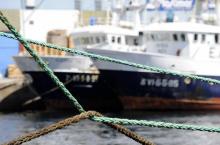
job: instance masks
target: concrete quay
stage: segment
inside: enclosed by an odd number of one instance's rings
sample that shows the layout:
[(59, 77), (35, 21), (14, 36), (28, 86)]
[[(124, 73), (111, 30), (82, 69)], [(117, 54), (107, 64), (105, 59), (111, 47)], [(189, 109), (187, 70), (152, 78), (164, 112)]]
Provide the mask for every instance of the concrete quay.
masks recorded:
[[(39, 102), (41, 99), (35, 91), (31, 86), (31, 82), (24, 78), (0, 78), (0, 111), (20, 111), (26, 109), (38, 108), (40, 104)], [(37, 104), (35, 103), (38, 102)]]

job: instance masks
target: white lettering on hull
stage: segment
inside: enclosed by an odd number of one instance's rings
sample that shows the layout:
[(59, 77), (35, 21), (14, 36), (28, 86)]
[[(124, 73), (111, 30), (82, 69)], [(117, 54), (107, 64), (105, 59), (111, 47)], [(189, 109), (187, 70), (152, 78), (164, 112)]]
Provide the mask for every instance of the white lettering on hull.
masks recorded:
[(164, 87), (174, 88), (178, 88), (179, 86), (179, 80), (175, 79), (150, 79), (142, 78), (140, 81), (140, 85), (142, 86), (157, 87), (162, 87), (166, 88)]
[(94, 83), (98, 81), (99, 76), (97, 75), (82, 74), (77, 74), (73, 75), (66, 75), (65, 78), (66, 81), (72, 80), (74, 82), (90, 83)]

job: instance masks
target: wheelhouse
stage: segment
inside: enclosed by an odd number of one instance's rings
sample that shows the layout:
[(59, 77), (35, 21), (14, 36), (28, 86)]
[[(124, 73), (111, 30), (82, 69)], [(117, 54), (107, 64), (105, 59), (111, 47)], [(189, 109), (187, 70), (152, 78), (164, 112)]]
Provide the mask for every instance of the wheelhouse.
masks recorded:
[(201, 24), (190, 23), (190, 25), (185, 23), (175, 23), (175, 25), (170, 23), (166, 23), (168, 24), (156, 24), (149, 26), (144, 35), (145, 35), (146, 45), (147, 52), (155, 53), (174, 56), (182, 57), (195, 58), (205, 58), (203, 59), (212, 58), (220, 58), (220, 28), (216, 26), (212, 26)]

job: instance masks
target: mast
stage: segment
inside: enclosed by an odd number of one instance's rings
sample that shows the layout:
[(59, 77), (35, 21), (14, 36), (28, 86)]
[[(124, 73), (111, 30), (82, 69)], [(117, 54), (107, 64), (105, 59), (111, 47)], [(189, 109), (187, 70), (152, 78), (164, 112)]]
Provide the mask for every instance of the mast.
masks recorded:
[(112, 25), (118, 25), (122, 14), (123, 9), (123, 5), (122, 7), (123, 3), (122, 0), (115, 0), (114, 3), (115, 1), (114, 6), (112, 12)]
[(196, 22), (198, 22), (200, 18), (202, 10), (202, 4), (204, 0), (195, 0), (195, 6), (194, 6), (192, 19)]
[(133, 12), (134, 16), (132, 22), (134, 22), (135, 26), (137, 26), (141, 25), (141, 18), (140, 13), (146, 8), (146, 4), (140, 4), (139, 0), (130, 0), (127, 7), (127, 5), (125, 5), (125, 0), (124, 1), (122, 0), (116, 0), (115, 7), (114, 6), (113, 11), (112, 16), (113, 14), (112, 23), (114, 25), (118, 25), (120, 21), (121, 17), (124, 17), (126, 13), (126, 12), (131, 11)]
[(134, 3), (130, 5), (131, 9), (133, 9), (135, 17), (134, 15), (134, 19), (135, 23), (136, 26), (140, 26), (141, 24), (141, 19), (140, 15), (141, 7), (140, 6), (142, 5), (140, 5), (138, 0), (131, 0), (132, 3)]
[(109, 25), (110, 23), (110, 18), (111, 4), (111, 0), (109, 0), (107, 1), (108, 5), (106, 13), (106, 24)]

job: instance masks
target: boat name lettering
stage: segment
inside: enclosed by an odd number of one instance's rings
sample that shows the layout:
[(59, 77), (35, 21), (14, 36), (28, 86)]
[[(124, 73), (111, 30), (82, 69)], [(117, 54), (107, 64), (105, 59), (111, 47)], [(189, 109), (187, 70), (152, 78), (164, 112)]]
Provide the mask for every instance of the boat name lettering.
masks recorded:
[(174, 88), (178, 88), (179, 86), (179, 80), (175, 79), (148, 79), (142, 78), (140, 82), (140, 85), (143, 86), (158, 87), (165, 87)]
[(94, 83), (98, 81), (98, 75), (94, 75), (84, 74), (77, 74), (73, 75), (66, 75), (66, 81), (72, 80), (74, 82), (83, 82), (90, 83)]

